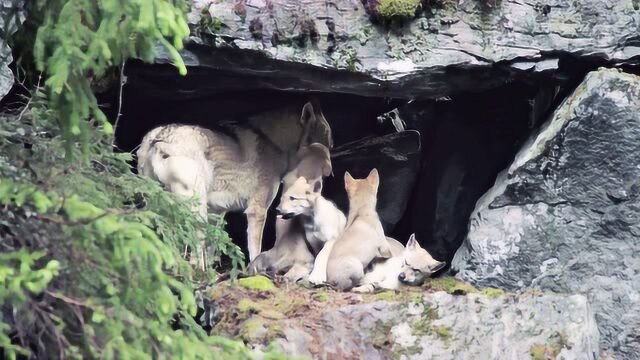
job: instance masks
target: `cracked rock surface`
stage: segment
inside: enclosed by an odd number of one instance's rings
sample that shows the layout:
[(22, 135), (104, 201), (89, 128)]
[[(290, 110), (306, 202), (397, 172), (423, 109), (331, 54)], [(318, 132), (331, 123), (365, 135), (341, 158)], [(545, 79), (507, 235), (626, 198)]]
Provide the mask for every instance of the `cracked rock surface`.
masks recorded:
[[(640, 14), (634, 1), (583, 0), (579, 1), (552, 0), (544, 1), (503, 0), (490, 7), (477, 0), (446, 0), (437, 8), (427, 7), (413, 20), (388, 26), (373, 23), (360, 0), (193, 0), (190, 20), (194, 30), (193, 42), (183, 51), (187, 65), (218, 70), (245, 77), (245, 81), (218, 82), (218, 89), (240, 87), (257, 87), (284, 90), (342, 92), (371, 96), (386, 96), (398, 98), (432, 98), (460, 91), (479, 91), (504, 84), (523, 74), (557, 71), (565, 57), (576, 57), (605, 64), (637, 64), (637, 57), (640, 53)], [(169, 57), (164, 54), (157, 62), (170, 63)]]
[(619, 359), (637, 359), (640, 349), (640, 114), (640, 77), (611, 70), (601, 70), (588, 74), (584, 81), (555, 112), (549, 122), (519, 152), (510, 168), (499, 176), (494, 187), (479, 200), (471, 218), (469, 234), (454, 258), (453, 267), (459, 278), (481, 286), (492, 286), (514, 291), (531, 287), (553, 292), (585, 294), (593, 306), (601, 337), (601, 346)]
[(23, 0), (0, 0), (0, 99), (6, 95), (14, 84), (14, 77), (12, 72), (9, 67), (13, 60), (10, 47), (8, 45), (6, 39), (17, 30), (18, 25), (24, 21), (24, 13), (22, 9), (24, 2)]

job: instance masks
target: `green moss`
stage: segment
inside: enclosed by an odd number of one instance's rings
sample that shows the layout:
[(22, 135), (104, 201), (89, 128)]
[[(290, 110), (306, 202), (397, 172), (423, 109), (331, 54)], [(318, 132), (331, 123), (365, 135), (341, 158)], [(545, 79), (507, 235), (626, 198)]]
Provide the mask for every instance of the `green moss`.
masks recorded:
[(239, 279), (237, 283), (241, 286), (251, 290), (266, 291), (274, 291), (275, 287), (272, 281), (268, 278), (259, 274), (258, 276), (255, 276)]
[(390, 19), (399, 18), (410, 19), (415, 17), (416, 13), (421, 7), (422, 1), (420, 0), (381, 0), (377, 6), (376, 11), (378, 17), (382, 19)]
[(247, 299), (243, 299), (239, 301), (237, 306), (237, 310), (242, 313), (254, 312), (258, 312), (259, 306), (257, 303), (251, 300)]
[(548, 336), (546, 344), (537, 344), (533, 345), (530, 349), (530, 355), (532, 360), (538, 360), (555, 359), (562, 350), (564, 348), (571, 348), (571, 346), (568, 342), (564, 334), (558, 331), (554, 331)]
[(391, 329), (396, 325), (397, 321), (396, 319), (392, 319), (387, 321), (378, 320), (375, 325), (371, 329), (370, 337), (372, 345), (379, 349), (388, 348), (391, 343)]
[(285, 315), (278, 311), (271, 305), (265, 302), (260, 302), (260, 303), (247, 299), (241, 299), (238, 303), (236, 307), (241, 316), (240, 317), (246, 316), (251, 313), (256, 313), (263, 317), (268, 319), (277, 320), (284, 319)]
[(254, 316), (244, 322), (243, 326), (240, 331), (240, 337), (244, 340), (248, 342), (254, 342), (265, 337), (267, 333), (267, 329), (264, 319), (258, 316)]
[(478, 291), (476, 288), (471, 285), (457, 279), (453, 277), (447, 276), (445, 277), (435, 278), (427, 280), (427, 286), (435, 290), (444, 291), (451, 294), (460, 294), (462, 295), (470, 293), (474, 293)]
[(548, 346), (552, 353), (554, 357), (558, 355), (563, 348), (571, 348), (571, 346), (568, 342), (565, 335), (559, 331), (555, 331), (548, 337), (547, 342)]
[(277, 310), (265, 308), (259, 311), (259, 314), (267, 319), (278, 320), (286, 318), (286, 316)]
[(485, 295), (487, 297), (492, 298), (496, 298), (502, 296), (506, 294), (504, 290), (495, 288), (484, 288), (486, 289), (482, 289), (481, 294)]
[(443, 340), (448, 340), (451, 336), (450, 332), (450, 328), (445, 326), (434, 326), (433, 329), (433, 333)]
[(314, 293), (313, 298), (314, 300), (322, 302), (328, 302), (329, 300), (329, 296), (327, 293), (323, 292), (319, 292), (315, 294)]
[(277, 324), (271, 324), (268, 329), (266, 336), (268, 340), (271, 340), (277, 337), (282, 337), (284, 336), (284, 332), (282, 328), (282, 327)]
[(375, 294), (376, 301), (377, 300), (389, 301), (394, 299), (396, 294), (395, 293), (394, 291), (385, 291)]
[(548, 350), (546, 346), (542, 344), (534, 344), (530, 349), (530, 356), (532, 360), (546, 360), (547, 358), (547, 350)]

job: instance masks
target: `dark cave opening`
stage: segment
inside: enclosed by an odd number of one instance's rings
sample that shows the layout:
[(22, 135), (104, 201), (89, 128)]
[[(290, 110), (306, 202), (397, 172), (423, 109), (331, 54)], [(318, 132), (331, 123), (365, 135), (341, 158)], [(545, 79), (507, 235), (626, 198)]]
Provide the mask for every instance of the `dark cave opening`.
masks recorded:
[[(492, 186), (499, 172), (508, 166), (521, 145), (546, 118), (572, 85), (580, 80), (585, 72), (582, 66), (568, 76), (560, 77), (540, 74), (510, 81), (501, 86), (479, 92), (461, 92), (436, 100), (414, 100), (366, 97), (351, 94), (324, 92), (299, 92), (264, 89), (249, 81), (210, 69), (192, 71), (185, 79), (177, 75), (172, 67), (164, 65), (149, 65), (133, 62), (126, 67), (127, 80), (120, 106), (117, 86), (101, 96), (101, 103), (112, 120), (120, 109), (116, 138), (119, 150), (133, 151), (146, 132), (158, 125), (175, 122), (209, 126), (223, 120), (235, 119), (240, 121), (251, 115), (289, 104), (302, 105), (310, 95), (319, 100), (325, 117), (332, 127), (335, 145), (333, 152), (334, 176), (326, 179), (323, 193), (345, 212), (349, 209), (343, 184), (343, 172), (348, 169), (354, 176), (365, 176), (372, 167), (382, 167), (378, 207), (386, 233), (404, 243), (414, 231), (419, 241), (435, 258), (449, 262), (466, 235), (470, 216), (478, 199)], [(227, 230), (236, 243), (246, 250), (246, 221), (242, 213), (228, 213)], [(263, 242), (263, 250), (269, 249), (275, 241), (274, 225), (276, 200), (270, 211)], [(381, 115), (394, 110), (408, 130), (418, 130), (419, 138), (410, 132), (397, 133), (387, 116), (385, 121)], [(216, 82), (241, 82), (246, 85), (244, 90), (216, 91)], [(198, 87), (207, 88), (199, 92)]]

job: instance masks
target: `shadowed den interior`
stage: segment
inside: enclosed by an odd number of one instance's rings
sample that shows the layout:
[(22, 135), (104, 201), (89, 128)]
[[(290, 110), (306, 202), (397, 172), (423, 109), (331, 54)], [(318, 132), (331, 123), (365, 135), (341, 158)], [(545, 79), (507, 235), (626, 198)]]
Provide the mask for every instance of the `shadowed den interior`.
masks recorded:
[[(373, 166), (380, 169), (382, 180), (378, 200), (378, 209), (386, 233), (404, 243), (411, 233), (416, 233), (417, 239), (436, 258), (449, 262), (467, 234), (469, 217), (479, 197), (492, 186), (498, 173), (510, 163), (520, 145), (545, 119), (582, 73), (582, 69), (565, 58), (564, 76), (530, 75), (526, 74), (484, 91), (455, 93), (437, 99), (366, 97), (341, 92), (277, 90), (264, 85), (258, 77), (203, 68), (192, 68), (186, 77), (181, 77), (169, 65), (148, 65), (137, 62), (129, 63), (126, 68), (127, 80), (120, 99), (120, 87), (114, 86), (101, 97), (101, 103), (113, 121), (118, 118), (116, 136), (118, 148), (123, 151), (134, 151), (146, 132), (159, 125), (177, 122), (215, 128), (218, 122), (231, 120), (241, 122), (251, 115), (292, 104), (301, 107), (310, 96), (318, 99), (325, 117), (332, 128), (335, 146), (332, 151), (333, 175), (325, 180), (323, 193), (345, 212), (349, 209), (343, 182), (344, 171), (349, 170), (355, 177), (364, 177)], [(228, 231), (235, 242), (246, 250), (246, 221), (242, 213), (230, 213), (226, 215)], [(263, 241), (263, 249), (269, 249), (275, 241), (274, 221), (278, 196), (270, 210)], [(394, 123), (418, 132), (402, 131)]]

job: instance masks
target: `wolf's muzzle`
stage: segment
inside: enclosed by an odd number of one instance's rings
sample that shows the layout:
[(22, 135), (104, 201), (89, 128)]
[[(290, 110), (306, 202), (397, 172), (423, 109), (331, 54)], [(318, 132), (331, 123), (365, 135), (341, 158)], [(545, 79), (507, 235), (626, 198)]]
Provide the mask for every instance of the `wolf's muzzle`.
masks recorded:
[(293, 213), (283, 213), (282, 209), (278, 208), (274, 209), (276, 210), (277, 217), (287, 220), (292, 218), (296, 215)]

